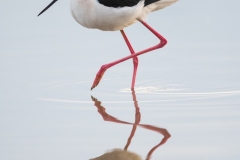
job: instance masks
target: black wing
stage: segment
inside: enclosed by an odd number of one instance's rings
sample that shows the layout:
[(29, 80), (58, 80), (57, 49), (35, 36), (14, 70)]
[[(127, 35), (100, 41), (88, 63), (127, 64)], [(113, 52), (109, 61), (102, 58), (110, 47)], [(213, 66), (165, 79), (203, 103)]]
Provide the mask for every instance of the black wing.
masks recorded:
[(160, 0), (145, 0), (145, 4), (144, 2), (145, 6), (149, 5), (158, 1), (162, 1)]
[(98, 0), (99, 3), (105, 6), (110, 7), (118, 8), (119, 7), (129, 7), (137, 5), (140, 1), (143, 1), (141, 0)]

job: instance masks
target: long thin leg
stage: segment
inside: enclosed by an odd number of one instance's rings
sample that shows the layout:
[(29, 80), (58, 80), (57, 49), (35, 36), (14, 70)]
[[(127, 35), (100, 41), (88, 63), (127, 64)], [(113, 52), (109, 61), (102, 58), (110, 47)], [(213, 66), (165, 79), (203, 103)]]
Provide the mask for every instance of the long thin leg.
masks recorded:
[(140, 55), (157, 49), (161, 48), (166, 45), (167, 41), (167, 40), (156, 31), (150, 26), (145, 22), (140, 20), (140, 22), (160, 40), (160, 43), (154, 46), (141, 51), (130, 55), (116, 61), (106, 64), (102, 66), (101, 67), (97, 74), (92, 86), (91, 89), (95, 88), (99, 83), (105, 71), (109, 68), (115, 65), (127, 60), (131, 58), (136, 57)]
[[(131, 89), (133, 89), (135, 85), (136, 76), (138, 64), (138, 57), (133, 57), (133, 63), (134, 67), (133, 71), (132, 82)], [(125, 30), (120, 30), (123, 37), (131, 53), (131, 54), (135, 54), (135, 52), (130, 43), (124, 31)]]

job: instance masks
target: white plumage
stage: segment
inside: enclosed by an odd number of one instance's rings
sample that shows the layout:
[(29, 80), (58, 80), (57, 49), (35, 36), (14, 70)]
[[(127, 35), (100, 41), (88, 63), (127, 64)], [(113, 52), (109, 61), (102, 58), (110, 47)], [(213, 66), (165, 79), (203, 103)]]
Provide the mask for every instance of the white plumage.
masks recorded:
[(121, 30), (126, 27), (132, 24), (138, 20), (144, 20), (146, 17), (148, 13), (161, 9), (170, 5), (176, 2), (178, 0), (161, 0), (151, 4), (144, 7), (144, 1), (141, 1), (136, 5), (132, 7), (121, 7), (117, 8), (111, 7), (107, 7), (101, 4), (96, 0), (71, 0), (70, 3), (71, 12), (73, 17), (78, 23), (87, 28), (91, 28), (98, 29), (106, 31), (110, 31)]

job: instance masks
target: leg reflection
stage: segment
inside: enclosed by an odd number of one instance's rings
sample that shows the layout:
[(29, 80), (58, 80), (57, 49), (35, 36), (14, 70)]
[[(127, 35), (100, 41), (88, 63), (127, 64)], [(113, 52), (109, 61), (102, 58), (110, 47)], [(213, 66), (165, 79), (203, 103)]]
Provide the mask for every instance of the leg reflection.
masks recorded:
[[(97, 107), (98, 111), (102, 117), (103, 117), (104, 121), (108, 121), (116, 123), (127, 124), (132, 125), (132, 129), (130, 135), (124, 148), (124, 150), (116, 149), (103, 155), (93, 159), (91, 160), (111, 160), (111, 156), (115, 156), (114, 160), (125, 160), (128, 156), (128, 158), (132, 156), (136, 158), (129, 159), (132, 160), (139, 160), (140, 157), (131, 152), (127, 151), (127, 150), (131, 143), (132, 138), (133, 138), (135, 133), (138, 126), (145, 129), (157, 132), (163, 136), (162, 140), (149, 151), (146, 157), (146, 160), (150, 160), (151, 156), (156, 149), (160, 146), (164, 144), (171, 136), (167, 130), (163, 128), (161, 128), (154, 126), (146, 124), (140, 124), (141, 116), (140, 110), (134, 89), (132, 89), (132, 96), (134, 104), (135, 110), (135, 121), (134, 123), (121, 120), (118, 119), (112, 116), (107, 113), (105, 108), (101, 105), (101, 101), (99, 101), (95, 98), (93, 96), (91, 97), (94, 102), (94, 105)], [(121, 156), (125, 156), (126, 157), (121, 157)]]

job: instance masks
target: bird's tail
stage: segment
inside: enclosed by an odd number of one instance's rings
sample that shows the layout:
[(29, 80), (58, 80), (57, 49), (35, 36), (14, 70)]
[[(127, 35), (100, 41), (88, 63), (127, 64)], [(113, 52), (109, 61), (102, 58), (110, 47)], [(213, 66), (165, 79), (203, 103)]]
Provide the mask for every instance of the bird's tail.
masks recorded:
[(151, 12), (159, 10), (171, 5), (172, 4), (178, 1), (179, 0), (145, 0), (145, 6), (141, 16), (138, 18), (143, 19), (146, 17), (147, 13), (148, 14)]
[(154, 11), (159, 10), (171, 5), (172, 4), (178, 1), (179, 0), (160, 0), (154, 3), (156, 5), (153, 5), (154, 9), (155, 10), (151, 10)]

